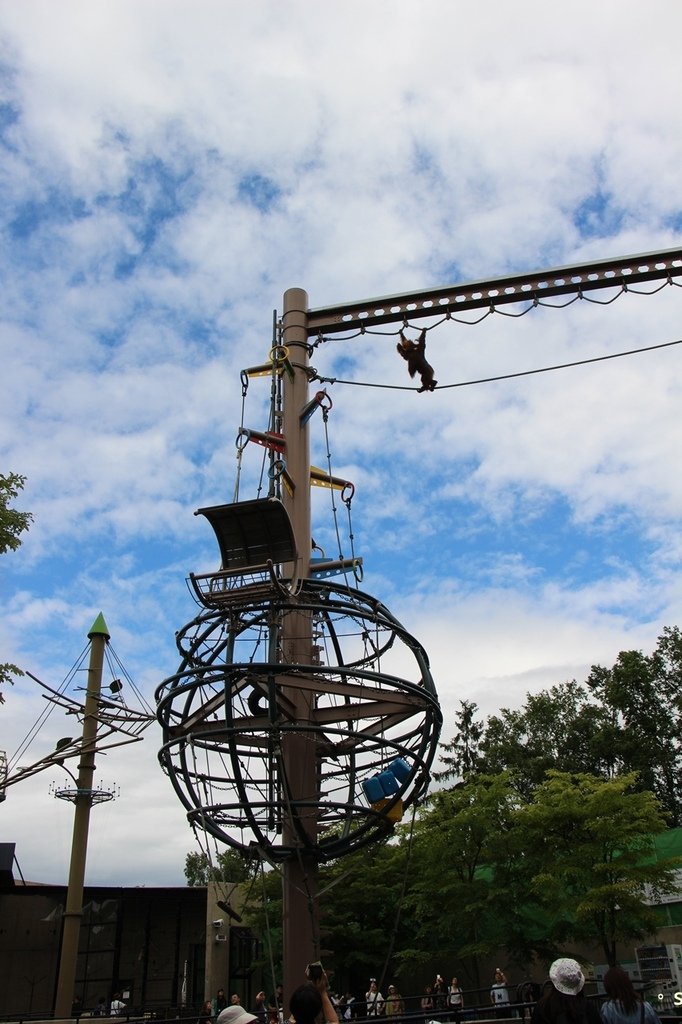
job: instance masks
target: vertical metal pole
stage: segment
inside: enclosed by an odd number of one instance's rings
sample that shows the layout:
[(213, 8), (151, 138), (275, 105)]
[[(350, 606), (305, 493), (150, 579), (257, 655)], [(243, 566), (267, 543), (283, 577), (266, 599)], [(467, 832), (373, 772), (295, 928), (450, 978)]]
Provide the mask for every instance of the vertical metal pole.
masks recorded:
[(105, 647), (110, 637), (104, 618), (100, 613), (88, 634), (91, 644), (82, 735), (82, 744), (75, 802), (72, 844), (66, 905), (63, 922), (62, 941), (54, 1015), (55, 1019), (70, 1018), (74, 995), (80, 927), (81, 921), (90, 811), (92, 804), (92, 792), (95, 767), (96, 739), (103, 664)]
[[(283, 940), (285, 1017), (290, 995), (305, 979), (305, 966), (319, 957), (319, 936), (317, 900), (318, 872), (316, 860), (305, 852), (289, 811), (296, 801), (304, 801), (311, 806), (294, 811), (300, 827), (315, 841), (317, 830), (316, 808), (319, 792), (314, 741), (309, 734), (294, 731), (282, 733), (282, 800), (284, 816), (284, 838), (287, 843), (300, 846), (298, 853), (283, 865)], [(308, 376), (309, 355), (307, 331), (308, 296), (303, 289), (293, 288), (284, 293), (283, 344), (288, 350), (293, 374), (284, 373), (283, 431), (286, 442), (286, 465), (292, 491), (284, 490), (284, 503), (289, 513), (296, 541), (298, 578), (303, 579), (309, 575), (311, 546), (310, 458), (308, 426), (300, 423), (300, 413), (308, 399)], [(282, 617), (282, 656), (288, 664), (312, 665), (312, 621), (308, 614), (293, 610)], [(315, 704), (315, 694), (293, 689), (296, 708), (296, 721), (304, 724), (310, 720)]]

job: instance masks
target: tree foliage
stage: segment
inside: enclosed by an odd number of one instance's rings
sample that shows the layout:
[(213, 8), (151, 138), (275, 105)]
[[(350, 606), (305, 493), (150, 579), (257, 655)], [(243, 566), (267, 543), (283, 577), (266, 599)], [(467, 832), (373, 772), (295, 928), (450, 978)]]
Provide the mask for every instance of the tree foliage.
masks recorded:
[(401, 956), (415, 963), (438, 954), (458, 965), (458, 972), (471, 984), (480, 985), (479, 958), (504, 946), (508, 935), (515, 930), (516, 904), (509, 891), (509, 867), (514, 855), (508, 841), (517, 798), (505, 773), (497, 776), (481, 776), (468, 783), (434, 794), (415, 829), (414, 869), (408, 898), (417, 924), (413, 943)]
[[(15, 473), (10, 473), (6, 475), (0, 474), (0, 554), (15, 550), (21, 545), (21, 534), (28, 529), (33, 517), (30, 512), (21, 512), (10, 506), (10, 502), (17, 498), (25, 483), (25, 477)], [(3, 686), (12, 682), (12, 675), (20, 675), (24, 674), (17, 666), (11, 663), (2, 663), (0, 667), (0, 704), (4, 701), (2, 690)]]
[(479, 777), (433, 796), (415, 831), (412, 879), (407, 897), (416, 927), (413, 944), (402, 949), (399, 958), (412, 963), (446, 956), (468, 983), (480, 987), (478, 960), (503, 949), (507, 962), (525, 965), (536, 959), (549, 960), (568, 943), (601, 943), (607, 963), (616, 963), (618, 943), (640, 939), (655, 930), (656, 917), (649, 900), (676, 888), (675, 872), (682, 859), (656, 860), (653, 837), (665, 829), (665, 818), (654, 794), (637, 789), (634, 772), (614, 779), (550, 770), (527, 802), (521, 799), (509, 773)]
[(529, 801), (550, 770), (569, 772), (579, 769), (604, 779), (633, 772), (637, 775), (636, 787), (655, 793), (673, 826), (682, 824), (682, 635), (677, 627), (665, 627), (651, 656), (638, 651), (622, 651), (611, 669), (594, 665), (584, 685), (573, 680), (527, 696), (521, 709), (503, 708), (484, 722), (476, 717), (477, 707), (474, 702), (461, 701), (458, 726), (452, 741), (444, 746), (443, 770), (437, 778), (449, 780), (508, 772), (521, 798)]
[(337, 988), (365, 991), (368, 976), (376, 976), (380, 984), (384, 977), (401, 982), (401, 963), (394, 954), (405, 947), (417, 926), (410, 907), (403, 898), (403, 892), (412, 877), (414, 863), (408, 832), (400, 830), (398, 842), (381, 841), (368, 849), (355, 852), (321, 868), (320, 887), (325, 893), (321, 906), (321, 945), (334, 953), (325, 959), (334, 971), (334, 983)]
[(656, 915), (648, 900), (676, 889), (675, 873), (681, 859), (656, 860), (653, 837), (666, 828), (660, 805), (652, 793), (636, 789), (637, 776), (632, 773), (612, 779), (602, 779), (584, 773), (572, 774), (552, 770), (534, 793), (532, 801), (519, 808), (514, 826), (519, 848), (523, 850), (527, 894), (533, 897), (545, 916), (545, 931), (558, 945), (568, 940), (600, 943), (608, 965), (616, 965), (618, 942), (641, 939), (656, 930)]
[[(362, 992), (368, 975), (402, 981), (401, 989), (415, 991), (414, 978), (447, 964), (469, 987), (481, 988), (480, 959), (492, 956), (525, 969), (535, 960), (546, 962), (572, 945), (599, 944), (608, 963), (617, 963), (619, 949), (656, 931), (655, 901), (676, 886), (674, 875), (682, 859), (656, 860), (654, 838), (670, 824), (680, 823), (682, 707), (682, 635), (677, 628), (665, 628), (652, 655), (623, 651), (612, 668), (593, 667), (584, 685), (573, 681), (528, 696), (519, 710), (503, 709), (483, 722), (473, 701), (462, 701), (455, 735), (443, 752), (439, 781), (447, 787), (433, 793), (411, 826), (400, 825), (390, 839), (320, 868), (321, 943), (338, 987)], [(264, 940), (264, 968), (281, 970), (281, 876), (273, 870), (251, 887), (244, 918)], [(214, 869), (199, 855), (189, 855), (186, 875), (201, 885)], [(238, 881), (235, 865), (218, 860), (223, 879)]]
[(248, 880), (252, 875), (254, 870), (250, 862), (245, 861), (236, 850), (228, 849), (217, 854), (214, 860), (210, 860), (205, 852), (187, 852), (184, 871), (188, 886), (204, 886), (211, 882), (241, 883)]

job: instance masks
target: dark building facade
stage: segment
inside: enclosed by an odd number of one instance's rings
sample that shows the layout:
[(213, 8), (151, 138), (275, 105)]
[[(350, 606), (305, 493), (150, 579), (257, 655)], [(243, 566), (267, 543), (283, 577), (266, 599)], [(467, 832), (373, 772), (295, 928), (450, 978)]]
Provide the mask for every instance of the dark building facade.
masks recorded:
[[(121, 991), (129, 1008), (155, 1012), (160, 1017), (177, 1014), (177, 1007), (200, 1005), (204, 997), (205, 982), (207, 889), (203, 888), (135, 888), (85, 887), (81, 922), (75, 992), (81, 998), (84, 1012), (91, 1011), (102, 996), (108, 1003), (114, 992)], [(63, 911), (66, 903), (66, 887), (53, 885), (17, 884), (0, 892), (0, 963), (5, 981), (0, 987), (0, 1016), (17, 1015), (52, 1016), (60, 955)]]

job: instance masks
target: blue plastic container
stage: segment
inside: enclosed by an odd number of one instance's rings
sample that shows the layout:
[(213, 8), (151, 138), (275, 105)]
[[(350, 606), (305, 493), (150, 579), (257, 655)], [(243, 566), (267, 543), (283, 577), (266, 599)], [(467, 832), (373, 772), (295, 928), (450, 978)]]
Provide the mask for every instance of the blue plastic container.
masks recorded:
[(391, 796), (399, 791), (400, 787), (399, 783), (394, 774), (390, 771), (387, 770), (380, 773), (377, 780), (380, 782), (384, 796)]
[(410, 774), (410, 765), (402, 758), (397, 758), (389, 764), (389, 769), (398, 780), (401, 783), (406, 781)]
[(383, 788), (379, 777), (373, 777), (362, 782), (362, 786), (366, 797), (370, 805), (374, 804), (384, 799), (386, 795)]

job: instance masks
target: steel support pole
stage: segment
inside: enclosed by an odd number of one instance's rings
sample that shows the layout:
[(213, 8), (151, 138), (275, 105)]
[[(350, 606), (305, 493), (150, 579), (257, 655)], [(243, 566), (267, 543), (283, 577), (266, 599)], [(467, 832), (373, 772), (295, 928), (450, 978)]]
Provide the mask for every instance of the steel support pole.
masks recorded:
[[(284, 838), (286, 842), (298, 847), (298, 851), (283, 867), (283, 983), (286, 1012), (290, 995), (305, 979), (305, 965), (319, 958), (319, 936), (317, 900), (318, 880), (317, 861), (305, 852), (302, 835), (316, 840), (319, 790), (315, 744), (309, 732), (297, 732), (295, 726), (281, 733), (280, 772)], [(308, 426), (300, 422), (300, 413), (308, 401), (308, 379), (309, 351), (307, 337), (307, 315), (308, 297), (304, 289), (292, 288), (284, 294), (282, 342), (288, 351), (292, 373), (284, 372), (283, 428), (286, 444), (286, 463), (289, 488), (284, 489), (283, 499), (292, 523), (297, 551), (297, 577), (303, 579), (309, 575), (311, 544), (310, 459)], [(284, 614), (282, 626), (282, 657), (285, 663), (296, 665), (312, 665), (312, 622), (309, 614), (294, 610)], [(316, 701), (315, 691), (293, 689), (295, 705), (294, 722), (303, 725), (310, 722)]]
[(91, 644), (83, 725), (81, 755), (75, 800), (73, 835), (66, 905), (63, 922), (61, 952), (54, 1015), (55, 1019), (70, 1018), (74, 995), (80, 928), (81, 922), (89, 824), (95, 766), (96, 742), (104, 654), (109, 635), (103, 616), (99, 615), (88, 634)]

